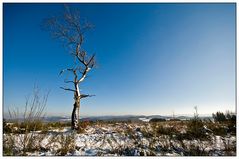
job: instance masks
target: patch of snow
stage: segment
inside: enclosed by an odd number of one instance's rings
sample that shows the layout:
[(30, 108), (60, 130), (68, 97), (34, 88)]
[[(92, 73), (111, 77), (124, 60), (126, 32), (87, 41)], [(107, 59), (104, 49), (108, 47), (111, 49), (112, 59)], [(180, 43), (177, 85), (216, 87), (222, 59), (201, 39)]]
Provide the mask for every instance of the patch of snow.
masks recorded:
[(148, 122), (152, 119), (150, 118), (140, 118), (138, 119), (144, 122)]

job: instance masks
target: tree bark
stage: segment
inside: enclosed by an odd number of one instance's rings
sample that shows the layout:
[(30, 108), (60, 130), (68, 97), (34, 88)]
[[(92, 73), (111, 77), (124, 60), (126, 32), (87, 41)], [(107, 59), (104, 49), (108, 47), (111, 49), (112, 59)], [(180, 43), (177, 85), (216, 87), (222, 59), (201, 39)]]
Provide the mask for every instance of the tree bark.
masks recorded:
[(77, 117), (77, 109), (79, 109), (80, 101), (78, 100), (76, 100), (74, 104), (71, 118), (71, 122), (72, 128), (73, 130), (77, 130), (78, 128), (78, 124), (79, 126), (78, 122), (79, 118), (78, 120), (79, 114)]
[(77, 108), (78, 112), (78, 118), (77, 116), (78, 122), (78, 126), (80, 122), (80, 102), (79, 100), (79, 104)]

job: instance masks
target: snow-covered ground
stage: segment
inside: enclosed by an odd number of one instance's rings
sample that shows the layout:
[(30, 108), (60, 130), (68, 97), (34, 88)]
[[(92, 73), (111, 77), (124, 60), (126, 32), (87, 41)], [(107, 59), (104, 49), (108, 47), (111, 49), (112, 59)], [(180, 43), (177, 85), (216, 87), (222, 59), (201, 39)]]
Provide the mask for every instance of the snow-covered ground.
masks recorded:
[[(236, 146), (236, 137), (228, 135), (223, 137), (211, 134), (208, 134), (210, 140), (201, 140), (197, 139), (191, 140), (184, 139), (180, 140), (168, 135), (158, 135), (152, 134), (152, 128), (149, 123), (117, 123), (113, 124), (102, 124), (98, 125), (96, 124), (86, 127), (84, 133), (78, 133), (73, 131), (68, 127), (61, 129), (52, 129), (45, 133), (37, 132), (32, 132), (26, 135), (24, 134), (4, 134), (4, 138), (5, 144), (13, 144), (7, 146), (12, 146), (16, 154), (22, 151), (27, 146), (26, 142), (31, 142), (32, 138), (34, 142), (31, 147), (37, 147), (26, 154), (26, 155), (35, 156), (46, 156), (63, 155), (86, 156), (133, 156), (131, 155), (140, 156), (138, 155), (145, 156), (153, 155), (162, 156), (175, 156), (192, 155), (195, 153), (203, 153), (200, 155), (211, 155), (216, 156), (223, 155), (227, 155), (227, 151), (231, 153), (228, 155), (237, 155), (232, 148)], [(181, 133), (186, 133), (183, 126), (181, 130), (178, 131)]]

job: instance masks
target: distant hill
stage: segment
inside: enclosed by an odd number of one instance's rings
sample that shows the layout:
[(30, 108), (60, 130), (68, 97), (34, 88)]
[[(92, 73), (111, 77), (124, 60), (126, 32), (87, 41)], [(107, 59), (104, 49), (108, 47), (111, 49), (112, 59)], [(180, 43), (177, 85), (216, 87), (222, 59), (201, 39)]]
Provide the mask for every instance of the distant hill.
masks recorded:
[[(142, 121), (147, 122), (151, 119), (163, 119), (168, 120), (173, 119), (173, 117), (171, 116), (153, 115), (145, 116), (147, 115), (122, 115), (118, 116), (96, 116), (84, 117), (79, 120), (81, 120), (86, 121), (84, 120), (91, 121), (98, 121), (96, 120), (105, 121)], [(65, 121), (69, 121), (72, 119), (69, 117), (54, 116), (50, 117), (45, 117), (44, 120), (48, 122)], [(175, 119), (184, 120), (188, 120), (194, 117), (190, 116), (176, 116), (174, 117)], [(200, 117), (203, 118), (212, 118), (210, 117)]]

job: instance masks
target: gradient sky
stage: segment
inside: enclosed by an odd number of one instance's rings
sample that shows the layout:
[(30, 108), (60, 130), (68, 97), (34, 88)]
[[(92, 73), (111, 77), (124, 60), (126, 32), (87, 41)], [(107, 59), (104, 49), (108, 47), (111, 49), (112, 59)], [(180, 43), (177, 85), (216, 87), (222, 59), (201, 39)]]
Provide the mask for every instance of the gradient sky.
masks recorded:
[[(90, 73), (90, 77), (85, 80), (81, 87), (83, 93), (95, 94), (95, 97), (83, 99), (81, 106), (81, 115), (113, 115), (136, 114), (145, 115), (158, 114), (162, 115), (179, 114), (192, 114), (196, 104), (200, 114), (210, 114), (217, 111), (235, 110), (235, 4), (227, 4), (71, 4), (71, 7), (79, 9), (82, 16), (95, 25), (94, 29), (88, 32), (84, 47), (89, 53), (96, 53), (98, 67)], [(43, 18), (63, 12), (63, 4), (5, 4), (3, 9), (4, 42), (3, 46), (4, 86), (4, 112), (10, 107), (24, 108), (25, 96), (31, 92), (35, 82), (43, 91), (51, 89), (46, 110), (48, 115), (70, 115), (72, 110), (73, 94), (60, 89), (59, 87), (64, 85), (64, 77), (59, 77), (59, 71), (72, 64), (72, 58), (59, 42), (51, 38), (48, 33), (43, 31), (40, 26)]]

